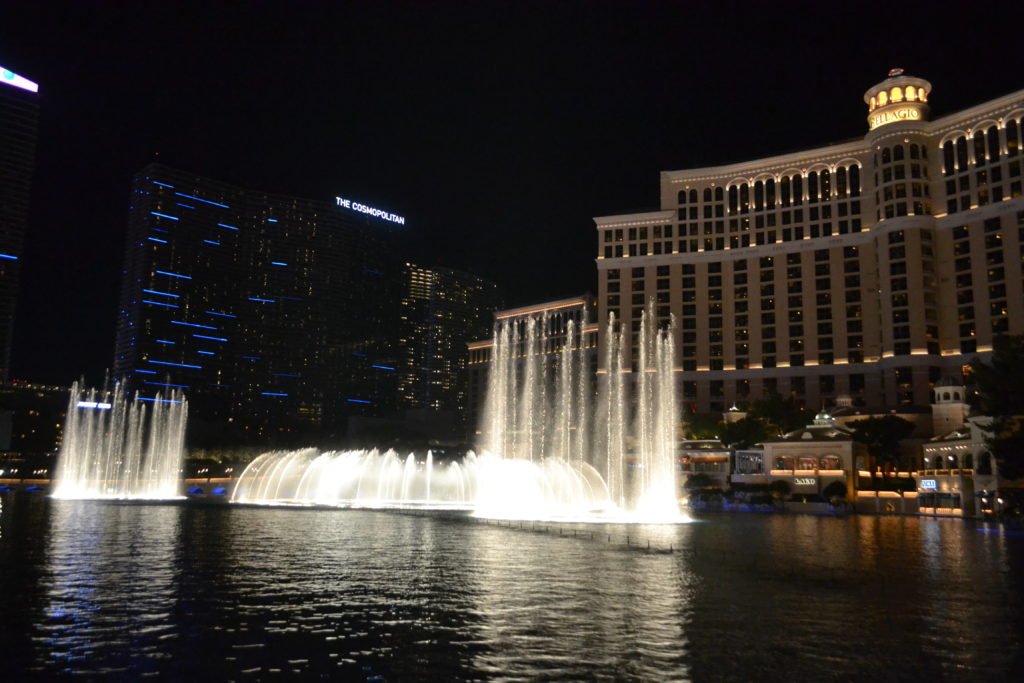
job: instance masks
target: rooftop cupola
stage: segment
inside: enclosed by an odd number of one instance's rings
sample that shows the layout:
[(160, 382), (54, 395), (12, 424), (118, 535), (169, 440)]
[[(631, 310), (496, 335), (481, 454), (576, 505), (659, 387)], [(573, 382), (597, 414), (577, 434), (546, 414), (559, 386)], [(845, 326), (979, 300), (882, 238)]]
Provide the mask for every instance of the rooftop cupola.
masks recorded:
[(932, 86), (928, 81), (905, 74), (904, 69), (896, 68), (890, 71), (887, 78), (869, 89), (864, 95), (864, 101), (868, 104), (869, 113), (867, 118), (870, 131), (892, 123), (926, 120), (929, 109), (927, 102)]

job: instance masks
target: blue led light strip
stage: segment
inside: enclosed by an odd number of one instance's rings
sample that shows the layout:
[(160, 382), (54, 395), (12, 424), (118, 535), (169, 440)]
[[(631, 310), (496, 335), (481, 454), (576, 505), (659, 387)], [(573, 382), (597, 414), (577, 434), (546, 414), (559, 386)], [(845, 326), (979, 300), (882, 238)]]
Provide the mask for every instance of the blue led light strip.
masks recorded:
[(194, 369), (202, 369), (202, 366), (189, 364), (169, 362), (152, 360), (151, 359), (146, 362), (154, 364), (172, 366), (182, 367)]
[(372, 403), (370, 401), (357, 399), (356, 399), (349, 398), (345, 400), (348, 402), (363, 404), (368, 404)]
[(147, 237), (148, 240), (160, 243), (167, 244), (167, 240), (165, 240), (153, 237)]
[(177, 205), (186, 208), (190, 209), (195, 210), (195, 207), (190, 205), (184, 204), (179, 202)]
[(237, 316), (230, 314), (207, 310), (205, 313), (217, 316), (232, 318), (237, 318)]
[(227, 342), (229, 339), (201, 335), (199, 334), (193, 334), (192, 336), (195, 338), (210, 340), (223, 342)]
[(137, 373), (145, 374), (149, 374), (153, 375), (158, 374), (156, 371), (148, 370), (138, 369), (134, 371)]
[(173, 308), (177, 309), (179, 306), (172, 304), (163, 302), (159, 302), (151, 300), (141, 300), (142, 303), (161, 306), (166, 307)]
[(158, 343), (166, 344), (170, 344), (173, 345), (177, 343), (169, 340), (159, 339), (154, 340)]
[(194, 327), (198, 328), (214, 330), (218, 329), (217, 327), (192, 323), (185, 322), (174, 320), (170, 320), (171, 324)]
[(178, 196), (184, 197), (216, 206), (224, 208), (231, 208), (228, 206), (223, 204), (182, 193), (176, 192), (175, 194)]
[(274, 302), (274, 300), (272, 299), (254, 298), (250, 297), (249, 299), (250, 301), (261, 302)]
[(173, 187), (175, 186), (160, 182), (154, 180), (153, 183), (157, 185), (173, 189)]
[(202, 350), (197, 350), (197, 353), (203, 355), (215, 355), (215, 353), (210, 351)]
[(278, 262), (274, 261), (270, 263), (273, 265), (282, 266), (286, 266), (289, 264), (284, 262)]
[(215, 241), (204, 239), (203, 242), (209, 244), (217, 246), (220, 246), (221, 243)]
[(12, 260), (18, 260), (18, 257), (13, 255), (2, 253), (0, 253), (0, 258)]
[(261, 391), (261, 395), (268, 396), (288, 396), (288, 394), (286, 393), (263, 392), (262, 392)]
[(376, 368), (386, 370), (392, 371), (396, 369), (393, 367), (378, 365), (371, 365), (372, 368)]
[(180, 296), (175, 294), (169, 293), (154, 290), (146, 289), (141, 290), (147, 293), (175, 298), (180, 298)]
[(279, 221), (277, 219), (269, 218), (268, 217), (267, 222), (270, 222), (275, 223)]
[(170, 215), (159, 213), (160, 212), (150, 211), (151, 214), (159, 217), (177, 221), (180, 219)]
[(156, 270), (155, 273), (173, 277), (178, 278), (191, 280), (193, 278), (190, 276), (188, 276), (160, 270)]
[(300, 374), (290, 373), (273, 373), (272, 372), (273, 376), (279, 377), (283, 377), (300, 378), (301, 376)]
[(144, 384), (163, 386), (177, 388), (190, 388), (189, 385), (181, 385), (169, 383), (165, 383), (150, 381), (145, 381)]
[(233, 230), (240, 230), (237, 227), (221, 223), (217, 223), (218, 226)]

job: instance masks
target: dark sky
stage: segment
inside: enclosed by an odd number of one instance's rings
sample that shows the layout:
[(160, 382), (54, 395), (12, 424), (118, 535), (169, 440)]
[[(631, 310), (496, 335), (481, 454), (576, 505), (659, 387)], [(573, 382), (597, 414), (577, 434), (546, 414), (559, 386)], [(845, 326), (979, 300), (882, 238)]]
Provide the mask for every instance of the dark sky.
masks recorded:
[(658, 172), (755, 158), (862, 136), (866, 131), (863, 92), (896, 65), (933, 82), (933, 117), (1024, 88), (1020, 5), (1010, 2), (951, 5), (932, 2), (849, 3), (609, 2), (246, 2), (67, 2), (6, 0), (0, 29), (0, 64), (40, 83), (41, 116), (32, 216), (23, 263), (12, 376), (66, 384), (81, 374), (98, 379), (111, 361), (130, 176), (153, 158), (189, 171), (260, 190), (330, 200), (339, 193), (406, 215), (410, 253), (419, 263), (468, 269), (502, 284), (509, 306), (574, 295), (595, 286), (593, 216), (658, 208)]

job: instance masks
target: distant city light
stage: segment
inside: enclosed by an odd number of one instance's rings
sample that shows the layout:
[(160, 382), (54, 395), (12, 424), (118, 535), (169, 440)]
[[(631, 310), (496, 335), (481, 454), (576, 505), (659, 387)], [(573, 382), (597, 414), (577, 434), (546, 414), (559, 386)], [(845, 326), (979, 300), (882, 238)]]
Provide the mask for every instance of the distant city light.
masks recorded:
[(0, 67), (0, 81), (14, 87), (32, 92), (38, 92), (39, 89), (38, 84), (23, 77), (5, 68)]

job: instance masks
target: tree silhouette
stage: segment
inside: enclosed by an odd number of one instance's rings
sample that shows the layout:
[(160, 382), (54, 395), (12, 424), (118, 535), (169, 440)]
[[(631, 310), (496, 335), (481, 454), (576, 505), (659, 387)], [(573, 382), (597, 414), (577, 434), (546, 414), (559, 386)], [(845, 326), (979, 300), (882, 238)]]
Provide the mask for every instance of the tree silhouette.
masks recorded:
[(991, 359), (987, 364), (976, 357), (971, 362), (971, 379), (979, 393), (981, 412), (992, 417), (992, 422), (986, 429), (989, 433), (986, 442), (997, 464), (1000, 476), (1006, 479), (1012, 480), (1024, 477), (1024, 374), (1024, 336), (1001, 336), (994, 339)]

